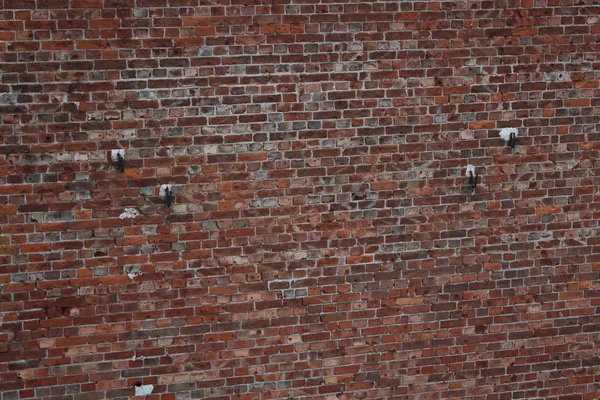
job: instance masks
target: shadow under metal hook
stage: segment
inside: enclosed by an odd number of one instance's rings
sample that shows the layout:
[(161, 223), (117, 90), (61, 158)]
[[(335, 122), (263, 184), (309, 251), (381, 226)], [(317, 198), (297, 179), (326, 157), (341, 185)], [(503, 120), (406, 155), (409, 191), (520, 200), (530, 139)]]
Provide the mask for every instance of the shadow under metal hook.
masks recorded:
[(516, 144), (516, 134), (513, 132), (511, 132), (510, 135), (508, 142), (508, 145), (513, 149), (515, 148)]
[(124, 160), (123, 156), (119, 153), (117, 153), (118, 168), (121, 173), (123, 173), (125, 168), (124, 164)]
[(173, 195), (171, 189), (168, 187), (166, 187), (165, 190), (165, 204), (167, 207), (171, 207), (173, 199)]
[(469, 183), (470, 187), (474, 190), (477, 187), (478, 175), (473, 173), (473, 171), (469, 171)]

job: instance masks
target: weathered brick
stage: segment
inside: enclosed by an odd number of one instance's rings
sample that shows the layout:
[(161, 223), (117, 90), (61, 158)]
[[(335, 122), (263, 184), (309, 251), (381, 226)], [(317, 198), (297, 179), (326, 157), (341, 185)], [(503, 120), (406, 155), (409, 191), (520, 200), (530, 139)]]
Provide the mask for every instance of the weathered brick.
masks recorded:
[[(465, 2), (404, 1), (274, 2), (204, 2), (197, 0), (0, 0), (0, 398), (93, 399), (132, 397), (136, 383), (155, 385), (151, 396), (162, 399), (349, 398), (523, 398), (590, 399), (600, 397), (596, 382), (600, 246), (598, 223), (600, 80), (597, 6), (569, 1)], [(499, 135), (504, 127), (518, 131), (514, 150)], [(464, 167), (472, 163), (479, 175), (476, 188), (470, 188)], [(124, 149), (124, 172), (110, 154), (116, 149)], [(165, 205), (163, 184), (172, 185), (174, 204)], [(136, 209), (136, 217), (121, 218), (126, 209)]]

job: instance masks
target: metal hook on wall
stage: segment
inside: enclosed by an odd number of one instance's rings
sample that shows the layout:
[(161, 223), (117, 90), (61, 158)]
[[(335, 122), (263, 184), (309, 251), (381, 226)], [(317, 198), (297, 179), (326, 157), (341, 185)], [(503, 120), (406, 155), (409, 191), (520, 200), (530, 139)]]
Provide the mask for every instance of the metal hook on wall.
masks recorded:
[(471, 170), (469, 173), (469, 185), (470, 185), (472, 189), (475, 189), (477, 187), (478, 179), (478, 175), (473, 173)]
[(508, 146), (509, 146), (513, 149), (515, 148), (517, 141), (517, 137), (519, 133), (517, 128), (505, 128), (500, 131), (500, 136), (506, 141)]
[(118, 161), (118, 165), (119, 171), (123, 173), (124, 171), (124, 160), (123, 156), (119, 153), (117, 155)]
[(123, 173), (125, 168), (124, 163), (124, 149), (118, 149), (116, 150), (112, 150), (111, 153), (111, 160), (118, 163), (118, 170), (122, 173)]
[(162, 185), (160, 188), (160, 196), (164, 199), (164, 203), (167, 207), (171, 207), (172, 203), (173, 203), (174, 197), (172, 190), (171, 185)]
[(514, 149), (516, 145), (516, 135), (513, 131), (512, 133), (511, 131), (510, 136), (508, 143), (509, 146)]
[(468, 178), (468, 183), (472, 190), (475, 190), (477, 186), (478, 182), (478, 174), (477, 174), (474, 166), (470, 164), (466, 166), (466, 175)]
[(171, 188), (166, 188), (165, 193), (165, 204), (167, 207), (171, 207), (172, 201), (172, 193), (170, 189)]

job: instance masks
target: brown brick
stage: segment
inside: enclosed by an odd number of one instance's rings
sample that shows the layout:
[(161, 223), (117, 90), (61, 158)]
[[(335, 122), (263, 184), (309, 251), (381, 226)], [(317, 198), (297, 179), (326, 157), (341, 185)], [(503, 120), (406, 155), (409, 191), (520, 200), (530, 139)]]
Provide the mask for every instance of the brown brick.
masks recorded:
[[(563, 400), (597, 398), (597, 359), (590, 352), (597, 347), (600, 260), (597, 131), (600, 99), (597, 11), (588, 0), (585, 8), (568, 0), (495, 2), (376, 1), (208, 2), (196, 0), (0, 0), (0, 392), (4, 397), (88, 400), (131, 397), (137, 383), (155, 385), (151, 398), (255, 399), (260, 398), (547, 398)], [(498, 134), (506, 126), (519, 129), (514, 150)], [(470, 188), (464, 167), (474, 164), (479, 177), (476, 189)], [(159, 193), (162, 184), (172, 184), (174, 201), (169, 208)], [(125, 149), (125, 171), (109, 158), (112, 149)], [(118, 218), (127, 207), (140, 212), (135, 218)]]

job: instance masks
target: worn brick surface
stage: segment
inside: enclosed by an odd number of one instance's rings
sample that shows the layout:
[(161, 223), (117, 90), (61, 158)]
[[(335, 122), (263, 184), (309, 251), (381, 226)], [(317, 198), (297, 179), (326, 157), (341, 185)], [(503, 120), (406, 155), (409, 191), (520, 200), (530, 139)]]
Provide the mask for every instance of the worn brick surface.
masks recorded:
[[(0, 399), (96, 400), (133, 398), (135, 384), (155, 385), (150, 400), (367, 399), (526, 399), (583, 400), (600, 398), (600, 161), (600, 4), (594, 0), (459, 0), (455, 1), (273, 0), (0, 0)], [(514, 151), (498, 136), (502, 128), (519, 129)], [(175, 197), (171, 208), (164, 206), (160, 186), (170, 183)], [(475, 166), (479, 184), (472, 192), (465, 171), (468, 164)], [(120, 172), (110, 153), (124, 148), (125, 172)]]

